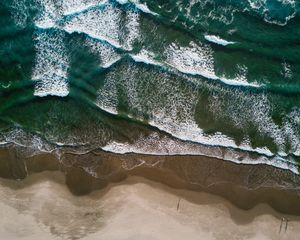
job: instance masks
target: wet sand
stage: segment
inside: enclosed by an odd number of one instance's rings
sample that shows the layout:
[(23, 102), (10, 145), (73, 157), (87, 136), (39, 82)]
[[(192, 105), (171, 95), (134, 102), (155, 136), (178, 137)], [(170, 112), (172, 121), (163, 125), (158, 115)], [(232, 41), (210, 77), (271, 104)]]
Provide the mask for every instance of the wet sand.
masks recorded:
[[(2, 217), (0, 221), (0, 239), (21, 239), (25, 240), (52, 239), (82, 239), (86, 240), (101, 239), (159, 239), (163, 240), (174, 239), (238, 239), (281, 239), (298, 240), (300, 235), (300, 215), (299, 176), (288, 171), (265, 165), (249, 165), (237, 164), (203, 156), (155, 156), (135, 154), (115, 154), (99, 151), (78, 155), (66, 152), (47, 153), (37, 152), (33, 156), (31, 150), (9, 145), (0, 148), (0, 210)], [(288, 224), (281, 222), (283, 218), (289, 220)]]
[[(1, 239), (11, 240), (20, 239), (26, 240), (51, 239), (80, 239), (84, 240), (105, 239), (157, 240), (208, 239), (226, 239), (273, 239), (299, 239), (300, 233), (300, 217), (285, 215), (278, 213), (265, 204), (260, 204), (248, 211), (239, 209), (223, 198), (208, 193), (174, 189), (158, 183), (139, 177), (130, 177), (120, 183), (111, 184), (107, 187), (84, 196), (73, 196), (64, 184), (64, 175), (60, 172), (44, 172), (35, 174), (21, 181), (17, 181), (5, 179), (0, 179), (0, 209), (2, 217), (0, 219), (0, 233)], [(289, 219), (287, 231), (283, 223), (280, 233), (281, 217)]]
[(134, 154), (116, 154), (100, 151), (79, 155), (63, 152), (58, 155), (57, 153), (35, 153), (36, 155), (28, 155), (28, 149), (17, 148), (12, 145), (0, 148), (0, 177), (11, 179), (24, 179), (33, 174), (49, 170), (54, 171), (61, 171), (65, 177), (64, 181), (71, 192), (75, 195), (84, 195), (103, 188), (107, 187), (109, 183), (116, 183), (121, 182), (131, 176), (140, 176), (150, 180), (162, 183), (177, 189), (185, 189), (194, 191), (211, 193), (223, 197), (241, 209), (248, 210), (261, 203), (266, 203), (276, 210), (283, 213), (295, 215), (300, 215), (300, 194), (299, 196), (300, 177), (286, 170), (281, 169), (266, 165), (251, 165), (237, 164), (230, 162), (202, 156), (157, 156)]

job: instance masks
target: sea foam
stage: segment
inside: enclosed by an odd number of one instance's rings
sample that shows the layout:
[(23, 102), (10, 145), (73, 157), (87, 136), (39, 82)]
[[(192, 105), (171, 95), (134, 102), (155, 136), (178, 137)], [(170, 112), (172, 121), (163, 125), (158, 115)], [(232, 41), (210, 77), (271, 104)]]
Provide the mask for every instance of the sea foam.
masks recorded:
[(223, 46), (232, 45), (230, 44), (235, 44), (235, 42), (225, 40), (217, 36), (213, 35), (206, 35), (204, 36), (207, 41), (218, 44)]
[(36, 57), (35, 64), (32, 75), (32, 80), (37, 81), (35, 86), (35, 90), (34, 95), (42, 97), (48, 95), (59, 96), (63, 97), (68, 95), (69, 91), (67, 76), (69, 65), (69, 61), (67, 51), (64, 42), (64, 33), (57, 31), (37, 31), (35, 34), (35, 45), (37, 53)]

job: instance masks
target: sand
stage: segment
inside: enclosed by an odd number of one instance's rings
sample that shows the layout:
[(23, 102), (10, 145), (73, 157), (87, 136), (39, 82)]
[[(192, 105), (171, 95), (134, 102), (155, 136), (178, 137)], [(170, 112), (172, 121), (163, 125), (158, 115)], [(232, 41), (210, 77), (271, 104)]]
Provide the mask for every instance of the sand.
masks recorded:
[(262, 164), (256, 165), (238, 164), (213, 158), (202, 156), (158, 156), (135, 154), (116, 154), (100, 151), (81, 154), (71, 154), (62, 149), (61, 154), (36, 152), (32, 155), (32, 150), (11, 145), (0, 147), (0, 177), (11, 179), (22, 179), (43, 171), (60, 171), (65, 175), (64, 182), (72, 193), (76, 195), (84, 195), (106, 187), (110, 183), (120, 182), (131, 176), (140, 176), (150, 180), (162, 183), (174, 188), (205, 192), (223, 197), (241, 209), (248, 210), (261, 203), (265, 203), (280, 212), (300, 216), (300, 194), (299, 190), (300, 182), (299, 175), (294, 174), (289, 171)]
[[(173, 189), (161, 184), (139, 177), (130, 177), (118, 184), (111, 184), (106, 188), (84, 196), (73, 196), (64, 183), (64, 175), (59, 172), (43, 172), (29, 176), (26, 180), (19, 181), (0, 179), (0, 239), (10, 240), (15, 239), (29, 240), (68, 239), (97, 240), (101, 239), (110, 240), (119, 239), (142, 240), (162, 240), (203, 239), (207, 240), (214, 239), (239, 239), (279, 239), (298, 240), (300, 235), (300, 217), (283, 215), (271, 209), (268, 205), (260, 204), (248, 211), (239, 209), (223, 198), (207, 193)], [(284, 224), (280, 233), (281, 216), (290, 219), (286, 233)]]

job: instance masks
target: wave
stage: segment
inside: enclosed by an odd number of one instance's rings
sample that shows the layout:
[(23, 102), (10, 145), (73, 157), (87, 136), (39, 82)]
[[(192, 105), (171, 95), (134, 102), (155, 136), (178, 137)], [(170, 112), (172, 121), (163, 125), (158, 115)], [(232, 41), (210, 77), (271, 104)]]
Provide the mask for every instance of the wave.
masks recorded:
[(100, 147), (104, 151), (120, 154), (134, 153), (146, 155), (169, 156), (201, 156), (212, 157), (221, 160), (229, 161), (237, 164), (250, 165), (267, 165), (282, 169), (287, 170), (299, 176), (298, 164), (294, 160), (278, 156), (252, 155), (252, 153), (247, 151), (240, 151), (240, 149), (233, 149), (229, 148), (223, 149), (218, 146), (214, 146), (192, 143), (170, 138), (165, 136), (161, 137), (156, 132), (144, 138), (136, 139), (135, 143), (119, 142), (113, 141), (102, 147), (98, 146), (93, 148), (87, 148), (81, 145), (75, 144), (65, 144), (61, 142), (50, 143), (38, 135), (29, 133), (19, 128), (14, 129), (5, 136), (0, 136), (0, 144), (1, 146), (12, 144), (23, 148), (22, 153), (25, 157), (30, 157), (44, 153), (54, 153), (59, 159), (63, 152), (69, 152), (80, 155), (95, 151)]
[[(123, 49), (128, 51), (132, 50), (132, 45), (135, 40), (139, 37), (139, 14), (132, 11), (128, 11), (124, 17), (122, 10), (109, 3), (105, 4), (102, 9), (94, 9), (72, 17), (65, 22), (64, 23), (62, 29), (66, 31), (71, 34), (75, 32), (79, 33), (83, 33), (95, 39), (101, 40), (107, 42), (116, 48)], [(124, 20), (125, 29), (126, 33), (123, 33), (120, 27), (119, 22)]]
[[(208, 64), (205, 64), (205, 60), (207, 62), (210, 57), (208, 54), (205, 58), (205, 55), (202, 59), (200, 56), (196, 56), (204, 65), (202, 68), (201, 63), (196, 62), (191, 65), (184, 65), (185, 60), (189, 64), (193, 61), (189, 59), (192, 55), (190, 51), (176, 52), (176, 57), (179, 60), (160, 62), (162, 61), (155, 60), (155, 54), (146, 50), (142, 50), (137, 54), (130, 54), (129, 56), (137, 63), (144, 63), (148, 65), (157, 66), (161, 67), (165, 70), (171, 72), (175, 70), (185, 74), (195, 76), (199, 76), (209, 80), (214, 80), (229, 86), (241, 87), (258, 89), (262, 91), (268, 91), (278, 93), (283, 93), (294, 94), (296, 95), (300, 93), (298, 86), (296, 84), (295, 86), (270, 84), (269, 85), (263, 84), (259, 84), (256, 82), (248, 82), (246, 77), (247, 69), (243, 66), (239, 66), (241, 73), (236, 76), (235, 78), (229, 79), (225, 77), (215, 75), (214, 71), (212, 69), (213, 67)], [(184, 58), (180, 59), (183, 54)], [(290, 72), (287, 74), (291, 74)]]
[(134, 0), (130, 1), (126, 0), (94, 0), (84, 1), (80, 0), (74, 1), (63, 1), (60, 5), (56, 6), (55, 4), (48, 1), (40, 0), (42, 7), (42, 11), (39, 12), (38, 16), (35, 20), (35, 25), (40, 28), (44, 29), (57, 27), (60, 23), (64, 21), (68, 21), (71, 19), (77, 18), (82, 15), (88, 14), (90, 12), (99, 10), (103, 10), (103, 8), (107, 11), (107, 6), (112, 6), (116, 9), (119, 9), (113, 4), (116, 2), (122, 5), (131, 5), (140, 11), (144, 13), (154, 15), (152, 16), (157, 16), (158, 14), (152, 11), (148, 8), (146, 4), (139, 3), (139, 2)]
[(213, 35), (206, 35), (204, 36), (207, 41), (218, 44), (224, 46), (235, 44), (237, 42), (228, 41), (221, 38), (217, 36)]
[(263, 16), (265, 22), (278, 25), (281, 26), (285, 26), (288, 22), (290, 20), (295, 17), (297, 12), (296, 5), (296, 1), (294, 0), (278, 0), (274, 1), (258, 0), (247, 0), (249, 4), (251, 10), (256, 12), (262, 16)]
[(255, 88), (261, 88), (265, 85), (260, 85), (256, 83), (248, 83), (244, 76), (240, 76), (235, 79), (228, 79), (223, 77), (219, 77), (215, 75), (212, 65), (210, 61), (210, 56), (207, 52), (207, 50), (197, 49), (192, 48), (176, 49), (178, 50), (172, 49), (169, 53), (169, 58), (164, 62), (160, 62), (153, 59), (155, 58), (154, 54), (148, 51), (144, 50), (137, 54), (130, 54), (131, 58), (136, 62), (140, 62), (151, 65), (159, 66), (165, 69), (171, 68), (176, 70), (182, 73), (190, 75), (203, 77), (207, 79), (219, 81), (227, 85), (234, 86), (250, 87)]
[(13, 84), (10, 82), (6, 83), (8, 84), (0, 84), (0, 87), (6, 89), (11, 88), (9, 87)]
[(212, 157), (222, 160), (230, 161), (239, 164), (259, 165), (260, 164), (273, 166), (279, 168), (288, 170), (296, 174), (299, 174), (298, 165), (294, 160), (274, 155), (267, 156), (263, 154), (255, 155), (252, 156), (252, 151), (239, 151), (242, 149), (227, 148), (223, 149), (218, 146), (212, 146), (183, 141), (164, 136), (162, 137), (155, 133), (143, 138), (137, 139), (132, 143), (120, 143), (113, 141), (102, 147), (96, 146), (93, 148), (87, 145), (88, 149), (84, 145), (72, 144), (66, 144), (62, 142), (58, 142), (52, 143), (48, 142), (40, 136), (30, 133), (19, 128), (15, 128), (5, 134), (0, 135), (1, 145), (14, 144), (21, 147), (25, 147), (23, 154), (30, 156), (36, 155), (42, 152), (55, 153), (59, 158), (61, 154), (58, 150), (70, 152), (77, 154), (85, 154), (99, 147), (105, 151), (121, 154), (132, 153), (151, 155), (196, 155)]
[(105, 151), (121, 154), (133, 153), (150, 155), (165, 156), (176, 156), (180, 155), (187, 156), (201, 156), (212, 157), (221, 160), (229, 161), (237, 164), (250, 165), (267, 165), (275, 167), (280, 169), (284, 169), (290, 171), (295, 174), (299, 175), (299, 165), (295, 162), (279, 156), (268, 156), (270, 157), (263, 156), (255, 157), (251, 157), (251, 154), (243, 152), (237, 151), (239, 150), (227, 149), (225, 155), (219, 147), (213, 146), (204, 146), (194, 145), (191, 143), (180, 143), (176, 141), (168, 139), (155, 139), (158, 138), (154, 135), (144, 139), (137, 140), (134, 144), (124, 143), (112, 142), (101, 148)]
[[(88, 9), (88, 10), (64, 20), (61, 26), (51, 26), (51, 28), (63, 30), (70, 34), (75, 33), (81, 33), (97, 40), (106, 42), (114, 47), (126, 52), (131, 52), (133, 49), (133, 43), (138, 41), (143, 38), (139, 28), (140, 15), (137, 13), (129, 11), (124, 21), (126, 28), (126, 33), (121, 32), (118, 23), (121, 19), (122, 11), (113, 5), (108, 1), (101, 1), (102, 8), (83, 8), (84, 10)], [(161, 63), (158, 61), (152, 61), (151, 64), (158, 64), (176, 69), (182, 73), (201, 76), (208, 79), (216, 80), (228, 85), (244, 87), (270, 89), (263, 84), (260, 84), (256, 82), (248, 82), (246, 76), (239, 76), (232, 78), (221, 76), (217, 76), (214, 71), (214, 66), (213, 51), (203, 44), (199, 46), (192, 42), (189, 47), (180, 47), (176, 45), (170, 45), (165, 52), (167, 59)], [(204, 38), (210, 42), (225, 46), (237, 43), (235, 42), (227, 41), (215, 35), (204, 35)], [(150, 52), (143, 48), (139, 53), (131, 54), (131, 55), (137, 62), (141, 61), (150, 60), (149, 56), (143, 55), (146, 52)], [(112, 60), (106, 65), (102, 65), (102, 67), (107, 68), (114, 64), (118, 60)], [(122, 1), (122, 4), (132, 3), (127, 1)]]
[[(258, 148), (252, 149), (249, 141), (245, 141), (241, 144), (237, 145), (232, 139), (220, 133), (212, 135), (207, 135), (196, 123), (194, 118), (195, 110), (198, 100), (198, 94), (196, 86), (190, 86), (186, 82), (183, 86), (178, 83), (171, 80), (173, 77), (164, 71), (160, 73), (154, 69), (147, 68), (147, 73), (144, 65), (137, 66), (127, 62), (124, 64), (120, 63), (118, 68), (122, 71), (123, 76), (115, 75), (113, 70), (107, 76), (108, 81), (104, 82), (104, 87), (98, 92), (101, 100), (97, 105), (104, 110), (108, 108), (112, 113), (117, 114), (118, 98), (118, 89), (122, 86), (122, 92), (126, 92), (127, 96), (128, 108), (127, 117), (130, 118), (131, 110), (135, 112), (134, 119), (142, 118), (143, 115), (151, 116), (147, 121), (148, 124), (179, 139), (186, 141), (190, 141), (212, 146), (228, 147), (248, 151), (252, 151), (269, 156), (275, 155), (267, 148)], [(215, 97), (213, 103), (209, 103), (209, 107), (216, 118), (220, 117), (225, 117), (240, 129), (246, 128), (249, 121), (256, 125), (262, 134), (266, 134), (272, 138), (281, 149), (284, 149), (284, 143), (289, 138), (290, 143), (296, 154), (300, 143), (297, 139), (297, 133), (295, 127), (297, 123), (292, 123), (289, 119), (297, 119), (297, 109), (288, 115), (282, 127), (278, 126), (271, 117), (270, 103), (265, 94), (254, 95), (241, 91), (232, 91), (232, 89), (225, 89), (221, 87), (217, 87), (214, 91), (217, 96), (217, 91), (222, 91), (221, 99), (228, 95), (231, 103), (229, 107), (223, 107)], [(155, 86), (155, 93), (148, 89), (139, 88), (141, 79), (148, 79), (148, 84)], [(201, 89), (205, 88), (204, 83), (192, 78), (183, 79), (192, 82)], [(283, 157), (287, 155), (281, 150), (277, 153)], [(147, 62), (147, 66), (152, 60), (145, 59), (141, 62)]]
[(171, 3), (158, 3), (155, 1), (147, 0), (153, 9), (158, 9), (166, 15), (173, 16), (177, 13), (182, 18), (183, 16), (186, 21), (191, 21), (194, 25), (207, 27), (216, 23), (221, 24), (224, 26), (228, 26), (232, 25), (240, 14), (253, 16), (262, 20), (266, 23), (280, 26), (284, 26), (297, 15), (298, 10), (297, 1), (293, 0), (275, 0), (271, 1), (265, 0), (252, 0), (230, 1), (207, 0), (203, 1), (196, 1), (178, 2), (175, 6)]
[[(207, 50), (202, 51), (208, 55), (202, 55), (201, 50), (197, 49), (193, 49), (193, 42), (190, 48), (186, 48), (179, 51), (175, 49), (171, 48), (172, 55), (164, 63), (154, 59), (155, 57), (153, 53), (143, 49), (138, 54), (130, 54), (130, 57), (136, 62), (141, 62), (152, 65), (160, 66), (166, 69), (171, 68), (185, 74), (203, 77), (211, 80), (215, 80), (230, 86), (253, 88), (270, 91), (274, 91), (279, 93), (292, 92), (299, 95), (297, 88), (290, 88), (286, 86), (270, 84), (271, 85), (259, 84), (256, 82), (248, 82), (246, 76), (240, 75), (235, 78), (230, 79), (222, 76), (217, 76), (214, 72), (212, 64), (210, 59), (211, 57)], [(115, 41), (103, 35), (94, 35), (87, 30), (79, 31), (74, 27), (67, 27), (64, 29), (67, 33), (71, 34), (75, 32), (82, 33), (95, 40), (109, 44), (113, 48), (118, 49), (126, 53), (130, 50), (125, 48)], [(109, 68), (125, 56), (112, 54), (112, 57), (107, 59), (107, 62), (100, 67), (104, 68)], [(61, 95), (56, 91), (54, 91), (54, 95)], [(61, 96), (66, 96), (67, 94), (62, 93)], [(109, 56), (108, 52), (106, 56)]]
[(143, 63), (151, 65), (159, 66), (163, 66), (163, 63), (162, 63), (158, 61), (154, 60), (154, 54), (145, 50), (142, 50), (141, 52), (135, 55), (134, 54), (130, 54), (130, 56), (135, 62), (139, 63)]
[[(155, 118), (147, 123), (150, 125), (160, 130), (158, 131), (164, 132), (169, 134), (177, 139), (187, 142), (192, 142), (202, 144), (208, 146), (229, 148), (241, 150), (243, 151), (257, 153), (269, 157), (273, 157), (275, 156), (271, 151), (266, 148), (256, 148), (254, 149), (246, 142), (238, 146), (236, 144), (233, 140), (224, 135), (220, 133), (210, 136), (206, 136), (203, 132), (192, 120), (186, 119), (184, 124), (178, 122), (174, 119), (170, 119), (167, 115), (165, 116), (160, 116), (160, 113), (155, 113)], [(118, 116), (117, 103), (109, 106), (107, 105), (105, 106), (97, 101), (96, 105), (102, 110)], [(105, 86), (102, 92), (101, 90), (101, 94), (107, 92)], [(287, 155), (284, 153), (279, 153), (283, 157)], [(160, 112), (163, 114), (167, 114), (167, 112)], [(110, 84), (108, 87), (109, 88), (113, 87)], [(128, 115), (129, 119), (133, 117)], [(109, 102), (109, 98), (105, 99)], [(112, 94), (110, 98), (114, 97)], [(108, 149), (109, 145), (105, 148)]]
[(114, 46), (111, 46), (111, 45), (104, 42), (99, 41), (91, 38), (85, 38), (85, 44), (90, 50), (93, 54), (98, 56), (100, 61), (101, 61), (100, 67), (103, 68), (109, 68), (121, 59), (122, 57), (116, 50)]
[(44, 31), (35, 31), (35, 39), (36, 55), (35, 64), (32, 75), (32, 80), (36, 82), (35, 87), (34, 95), (37, 96), (42, 97), (50, 95), (55, 96), (65, 97), (69, 94), (68, 77), (69, 60), (66, 48), (64, 42), (64, 33), (57, 31), (50, 32)]
[[(130, 54), (131, 58), (136, 62), (143, 62), (147, 64), (160, 66), (166, 69), (171, 68), (185, 74), (196, 75), (209, 79), (219, 81), (228, 85), (259, 88), (264, 86), (253, 83), (248, 83), (246, 79), (242, 77), (234, 79), (228, 79), (223, 77), (219, 77), (214, 74), (211, 52), (207, 47), (202, 48), (192, 43), (190, 48), (182, 48), (172, 44), (166, 51), (167, 57), (166, 61), (162, 62), (154, 60), (155, 55), (148, 51), (142, 50), (137, 54)], [(40, 45), (36, 62), (36, 66), (32, 78), (33, 80), (44, 79), (37, 85), (36, 96), (45, 96), (49, 95), (62, 96), (68, 96), (68, 90), (67, 82), (68, 56), (64, 47), (63, 38), (55, 43), (49, 39), (45, 38), (40, 40)], [(118, 33), (117, 26), (114, 22), (112, 27), (102, 26), (100, 31), (95, 27), (101, 25), (98, 21), (90, 26), (88, 23), (88, 18), (83, 17), (79, 24), (72, 21), (64, 26), (63, 30), (70, 34), (76, 32), (83, 33), (91, 39), (87, 45), (92, 51), (97, 53), (103, 59), (105, 59), (100, 67), (105, 68), (109, 68), (123, 57), (115, 53), (115, 49), (119, 49), (123, 51), (129, 51), (131, 47), (127, 50), (125, 45), (130, 46), (130, 44), (122, 45), (118, 42)], [(47, 73), (41, 68), (50, 63), (50, 61), (56, 57), (56, 61), (57, 67), (49, 66)], [(97, 41), (104, 42), (109, 47), (100, 47), (104, 45), (100, 42), (96, 48)], [(47, 33), (47, 30), (41, 30), (43, 33), (52, 37), (53, 33)], [(49, 52), (46, 55), (42, 48)], [(43, 52), (44, 55), (39, 56), (39, 52)], [(43, 74), (39, 74), (36, 72), (43, 72)], [(132, 33), (131, 37), (136, 38)], [(59, 31), (54, 28), (54, 32)], [(136, 30), (131, 31), (136, 33)]]
[[(278, 85), (272, 83), (273, 79), (261, 80), (267, 84), (249, 81), (248, 74), (254, 73), (252, 67), (243, 60), (235, 65), (233, 70), (227, 76), (217, 61), (223, 62), (230, 48), (214, 48), (213, 44), (224, 46), (238, 43), (219, 38), (225, 34), (203, 35), (200, 30), (197, 38), (192, 38), (179, 31), (172, 32), (171, 37), (176, 33), (179, 37), (171, 40), (164, 36), (165, 26), (158, 30), (160, 34), (155, 43), (150, 45), (157, 33), (148, 25), (154, 21), (151, 17), (142, 18), (144, 13), (156, 16), (160, 13), (159, 21), (169, 13), (159, 11), (150, 4), (144, 5), (137, 1), (80, 1), (65, 1), (62, 6), (58, 6), (52, 1), (39, 0), (45, 5), (35, 19), (34, 40), (36, 56), (32, 73), (34, 84), (34, 95), (41, 97), (50, 95), (64, 97), (69, 95), (70, 87), (77, 88), (70, 83), (68, 75), (72, 61), (69, 51), (68, 38), (76, 39), (80, 32), (80, 42), (99, 59), (99, 69), (104, 68), (101, 83), (87, 83), (90, 87), (95, 105), (103, 111), (142, 123), (169, 137), (165, 139), (159, 139), (155, 136), (139, 139), (132, 143), (113, 141), (103, 147), (104, 150), (123, 153), (134, 152), (149, 154), (202, 154), (240, 163), (246, 163), (249, 156), (245, 156), (245, 161), (240, 161), (241, 153), (256, 154), (260, 156), (248, 164), (268, 164), (290, 170), (296, 173), (297, 165), (287, 159), (291, 154), (300, 155), (299, 140), (297, 129), (298, 110), (283, 109), (286, 116), (279, 125), (273, 118), (272, 108), (277, 102), (270, 104), (267, 94), (270, 92), (299, 93), (295, 90), (288, 91), (292, 84)], [(225, 119), (242, 134), (242, 142), (240, 145), (220, 128), (216, 133), (208, 134), (199, 126), (201, 119), (196, 119), (195, 109), (200, 101), (199, 93), (202, 89), (212, 95), (202, 99), (217, 122)], [(248, 135), (244, 131), (250, 124), (254, 125), (259, 133), (270, 138), (276, 149), (252, 147)], [(292, 80), (298, 74), (293, 65), (285, 64), (282, 68), (287, 79)], [(205, 152), (210, 148), (219, 149), (218, 154)], [(171, 21), (184, 18), (178, 13)], [(58, 146), (65, 146), (64, 141), (55, 141)], [(209, 42), (198, 42), (204, 38)], [(265, 9), (266, 1), (260, 6)], [(189, 14), (196, 10), (191, 7)], [(157, 149), (147, 148), (156, 145)], [(224, 91), (219, 94), (218, 89)], [(4, 144), (8, 142), (0, 140)]]
[[(227, 85), (234, 86), (270, 90), (274, 89), (278, 92), (281, 88), (276, 88), (276, 86), (267, 86), (263, 84), (251, 83), (247, 82), (247, 79), (243, 74), (233, 79), (229, 79), (224, 77), (215, 76), (212, 57), (212, 53), (210, 49), (206, 47), (202, 48), (191, 42), (190, 47), (183, 48), (176, 45), (171, 45), (169, 49), (166, 50), (167, 59), (162, 62), (155, 60), (155, 54), (143, 49), (137, 54), (130, 54), (130, 57), (136, 62), (141, 62), (152, 65), (160, 66), (166, 69), (174, 69), (184, 74), (200, 76), (207, 79), (219, 81)], [(106, 58), (106, 59), (101, 66), (103, 68), (108, 68), (117, 62), (122, 59), (122, 55), (116, 54), (115, 55), (114, 50), (106, 50), (115, 48), (126, 52), (127, 50), (117, 42), (99, 35), (95, 36), (90, 36), (89, 30), (83, 30), (84, 34), (95, 40), (94, 42), (100, 41), (108, 43), (111, 47), (98, 49), (96, 52)], [(61, 87), (59, 83), (66, 84), (66, 76), (64, 73), (60, 81), (58, 76), (57, 80), (47, 83), (52, 90), (36, 93), (37, 96), (45, 96), (49, 95), (66, 96), (68, 95), (67, 90), (62, 91), (58, 89), (66, 89), (66, 87)], [(70, 34), (76, 31), (78, 31), (76, 27), (65, 27), (64, 30)], [(65, 65), (67, 61), (66, 57), (64, 57), (64, 64), (60, 65)], [(39, 76), (33, 76), (33, 79), (39, 79)], [(57, 74), (57, 71), (53, 71), (53, 74)], [(94, 50), (91, 44), (89, 47)], [(45, 63), (45, 60), (41, 61)]]
[(76, 14), (81, 13), (88, 10), (93, 8), (96, 7), (104, 5), (109, 1), (107, 0), (77, 0), (75, 1), (62, 1), (62, 6), (63, 16), (71, 16)]
[(139, 1), (135, 0), (115, 0), (122, 5), (125, 4), (129, 3), (134, 5), (137, 8), (143, 12), (149, 14), (150, 14), (155, 16), (160, 15), (155, 12), (151, 11), (146, 4), (139, 3)]
[(80, 33), (84, 33), (93, 38), (108, 42), (108, 43), (117, 48), (121, 48), (122, 46), (119, 41), (118, 33), (119, 29), (118, 21), (121, 17), (121, 11), (117, 9), (110, 5), (105, 6), (105, 11), (98, 9), (76, 16), (71, 19), (64, 24), (63, 29), (70, 34), (75, 32)]
[[(178, 123), (173, 124), (175, 120), (164, 116), (164, 118), (158, 118), (161, 120), (169, 119), (167, 123), (161, 124), (155, 120), (150, 121), (147, 123), (162, 132), (169, 134), (177, 140), (166, 138), (161, 139), (155, 134), (146, 138), (138, 139), (132, 144), (126, 143), (120, 143), (113, 141), (101, 148), (104, 150), (122, 154), (129, 153), (135, 153), (157, 155), (202, 155), (230, 161), (239, 164), (265, 164), (280, 168), (289, 170), (296, 174), (299, 174), (298, 165), (294, 160), (288, 160), (288, 155), (282, 151), (274, 155), (268, 148), (252, 148), (247, 141), (239, 145), (238, 145), (230, 138), (219, 133), (211, 136), (206, 136), (198, 126), (194, 126), (193, 122), (188, 122), (183, 125)], [(111, 113), (116, 115), (118, 114), (115, 108)], [(251, 154), (257, 154), (260, 156), (250, 157)], [(107, 109), (100, 108), (105, 111)], [(225, 149), (225, 153), (221, 149)], [(294, 156), (297, 156), (296, 151)]]

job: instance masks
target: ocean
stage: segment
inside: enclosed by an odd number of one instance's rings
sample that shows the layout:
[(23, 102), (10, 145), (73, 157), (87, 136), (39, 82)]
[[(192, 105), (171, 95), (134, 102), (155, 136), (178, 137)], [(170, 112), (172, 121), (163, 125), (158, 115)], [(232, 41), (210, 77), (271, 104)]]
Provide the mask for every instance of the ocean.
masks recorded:
[(269, 165), (299, 175), (300, 152), (300, 2), (296, 0), (114, 0), (10, 0), (0, 2), (0, 143), (26, 147), (32, 156), (40, 152), (69, 151), (80, 154), (92, 151), (103, 151), (121, 154), (134, 153), (149, 155), (197, 155), (211, 157), (240, 164)]

